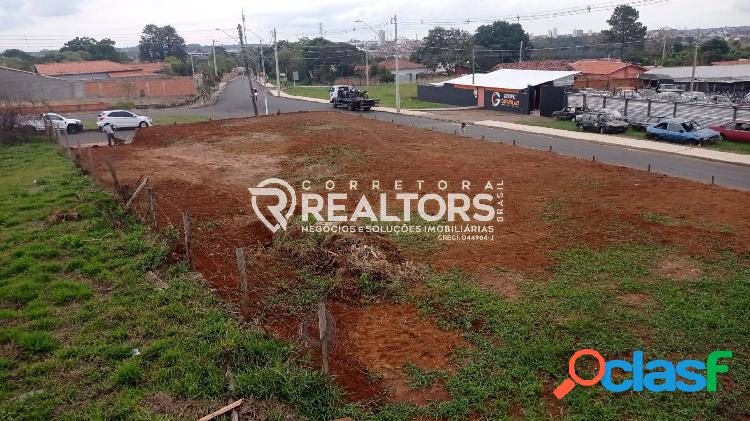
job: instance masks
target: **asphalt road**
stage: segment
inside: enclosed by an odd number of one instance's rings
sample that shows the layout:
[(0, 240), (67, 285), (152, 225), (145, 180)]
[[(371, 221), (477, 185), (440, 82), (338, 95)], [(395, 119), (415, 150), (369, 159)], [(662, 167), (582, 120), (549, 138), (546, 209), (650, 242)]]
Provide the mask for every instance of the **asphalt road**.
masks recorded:
[[(562, 138), (511, 130), (469, 125), (463, 135), (481, 140), (511, 144), (515, 141), (517, 146), (549, 151), (550, 145), (554, 153), (590, 160), (594, 158), (599, 162), (644, 170), (650, 167), (652, 172), (708, 183), (744, 190), (750, 190), (750, 167), (723, 163), (665, 153), (640, 150), (573, 139)], [(188, 115), (202, 115), (214, 118), (248, 117), (253, 115), (252, 104), (248, 96), (249, 88), (246, 78), (239, 78), (227, 84), (223, 92), (213, 105), (199, 108), (186, 108), (151, 110), (145, 113), (151, 116)], [(269, 91), (265, 88), (259, 88), (258, 110), (260, 114), (265, 114), (265, 97), (268, 101), (268, 111), (271, 115), (277, 112), (286, 113), (304, 111), (329, 111), (333, 108), (326, 104), (264, 95)], [(361, 114), (364, 117), (393, 122), (397, 124), (425, 128), (452, 134), (458, 130), (458, 124), (426, 118), (372, 111)], [(81, 119), (95, 119), (97, 113), (84, 113), (75, 116)], [(91, 133), (71, 136), (71, 140), (78, 136), (90, 138)], [(359, 116), (360, 114), (342, 110), (340, 112)], [(99, 142), (103, 137), (102, 133), (95, 133)], [(80, 140), (82, 144), (91, 142), (88, 140)]]

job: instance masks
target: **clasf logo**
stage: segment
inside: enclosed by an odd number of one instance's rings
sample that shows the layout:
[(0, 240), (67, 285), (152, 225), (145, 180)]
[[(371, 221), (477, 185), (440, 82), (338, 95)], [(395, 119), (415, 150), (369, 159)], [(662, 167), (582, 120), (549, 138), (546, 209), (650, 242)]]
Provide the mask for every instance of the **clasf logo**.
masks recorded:
[[(617, 360), (606, 361), (599, 352), (592, 349), (585, 349), (577, 351), (570, 359), (568, 366), (569, 378), (565, 379), (552, 393), (560, 400), (578, 384), (582, 386), (592, 386), (600, 382), (605, 389), (616, 393), (630, 391), (672, 392), (676, 391), (687, 392), (698, 392), (704, 390), (714, 392), (717, 388), (717, 374), (728, 372), (728, 365), (719, 364), (719, 360), (723, 358), (732, 358), (732, 351), (715, 351), (709, 354), (705, 362), (697, 360), (686, 360), (680, 361), (676, 364), (666, 360), (652, 360), (644, 363), (644, 355), (642, 351), (633, 351), (633, 361)], [(575, 370), (576, 361), (583, 356), (590, 356), (596, 358), (598, 365), (598, 372), (593, 379), (583, 379), (578, 376)], [(705, 371), (705, 376), (700, 372)], [(617, 374), (618, 370), (622, 375)]]

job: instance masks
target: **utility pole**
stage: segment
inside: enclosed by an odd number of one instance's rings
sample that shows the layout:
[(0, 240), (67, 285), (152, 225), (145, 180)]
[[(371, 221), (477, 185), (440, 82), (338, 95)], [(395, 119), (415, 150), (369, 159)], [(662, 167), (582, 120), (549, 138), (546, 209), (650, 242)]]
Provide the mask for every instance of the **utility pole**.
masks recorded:
[(472, 46), (472, 85), (476, 84), (475, 83), (475, 46)]
[(519, 63), (523, 62), (522, 61), (523, 42), (523, 39), (520, 44), (519, 53)]
[(691, 78), (690, 85), (690, 91), (693, 92), (694, 90), (695, 75), (697, 62), (698, 50), (699, 47), (697, 43), (696, 43), (694, 47), (694, 58), (693, 62)]
[(665, 58), (666, 48), (666, 38), (663, 38), (663, 47), (661, 61), (661, 67), (664, 67)]
[(215, 47), (215, 40), (212, 40), (212, 47), (213, 63), (215, 78), (218, 79), (218, 74), (216, 58)]
[(368, 52), (365, 48), (364, 52), (365, 54), (366, 68), (365, 66), (366, 74), (366, 86), (369, 87), (369, 65)]
[(256, 102), (255, 91), (252, 80), (252, 72), (249, 66), (249, 61), (246, 52), (245, 48), (245, 44), (243, 40), (243, 35), (242, 26), (238, 23), (237, 27), (240, 44), (241, 52), (245, 68), (245, 73), (249, 83), (250, 91), (250, 97), (252, 102), (254, 114), (257, 118), (258, 114), (258, 110)]
[(319, 37), (323, 38), (324, 35), (323, 26), (322, 22), (319, 22)]
[(396, 103), (396, 109), (397, 113), (400, 113), (401, 103), (400, 105), (400, 100), (399, 63), (398, 35), (397, 15), (394, 14), (393, 20), (394, 26), (394, 39), (395, 61), (395, 73)]
[(273, 29), (274, 50), (275, 64), (275, 68), (277, 87), (277, 96), (279, 97), (281, 96), (280, 89), (280, 84), (279, 65), (278, 58), (277, 43), (277, 39), (276, 28)]
[(194, 78), (195, 74), (195, 69), (194, 64), (193, 55), (194, 54), (190, 53), (191, 72), (191, 73)]

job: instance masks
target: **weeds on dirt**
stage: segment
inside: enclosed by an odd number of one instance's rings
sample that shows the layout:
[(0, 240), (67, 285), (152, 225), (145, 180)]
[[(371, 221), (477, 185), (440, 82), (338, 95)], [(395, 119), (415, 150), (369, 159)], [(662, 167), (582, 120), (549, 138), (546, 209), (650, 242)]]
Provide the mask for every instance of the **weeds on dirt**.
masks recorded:
[(345, 300), (381, 300), (396, 299), (404, 294), (408, 287), (420, 279), (423, 268), (417, 264), (404, 258), (395, 244), (387, 237), (375, 234), (358, 235), (334, 233), (304, 233), (302, 227), (308, 222), (294, 221), (286, 231), (276, 236), (274, 240), (274, 251), (279, 257), (298, 269), (298, 273), (301, 283), (282, 287), (288, 292), (271, 298), (271, 304), (285, 304), (295, 310), (308, 307), (329, 296)]
[(667, 215), (653, 214), (643, 214), (643, 220), (648, 222), (652, 222), (668, 226), (679, 226), (684, 224), (684, 222), (676, 218)]
[[(228, 315), (217, 298), (180, 263), (164, 267), (169, 245), (151, 236), (148, 230), (82, 177), (50, 145), (39, 142), (0, 148), (0, 290), (0, 419), (161, 419), (197, 417), (225, 404), (230, 394), (225, 374), (228, 368), (234, 374), (238, 397), (251, 396), (262, 399), (284, 400), (305, 417), (329, 419), (355, 411), (342, 402), (339, 391), (329, 379), (308, 368), (292, 347), (256, 331), (243, 329)], [(78, 218), (46, 222), (46, 218), (60, 208), (78, 213)], [(160, 290), (143, 275), (149, 271), (156, 271), (168, 287)], [(181, 405), (166, 405), (174, 400)]]
[(409, 387), (414, 390), (424, 389), (430, 387), (438, 380), (448, 377), (448, 373), (440, 370), (431, 371), (425, 370), (411, 363), (406, 363), (403, 368), (407, 375), (409, 383)]

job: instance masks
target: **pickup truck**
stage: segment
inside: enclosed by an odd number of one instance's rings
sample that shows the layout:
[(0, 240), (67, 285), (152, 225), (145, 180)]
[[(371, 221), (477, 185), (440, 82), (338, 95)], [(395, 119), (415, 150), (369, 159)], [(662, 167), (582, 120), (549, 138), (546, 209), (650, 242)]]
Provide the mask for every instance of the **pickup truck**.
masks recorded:
[(53, 127), (58, 130), (64, 130), (70, 134), (74, 134), (83, 131), (84, 128), (81, 120), (67, 118), (55, 113), (45, 113), (37, 117), (31, 117), (26, 120), (25, 125), (30, 126), (36, 131), (46, 131), (46, 121), (49, 120)]
[(347, 108), (351, 111), (358, 110), (368, 111), (373, 107), (379, 105), (379, 100), (369, 98), (366, 91), (360, 91), (353, 86), (341, 85), (335, 85), (328, 89), (330, 101), (334, 108), (341, 107)]

